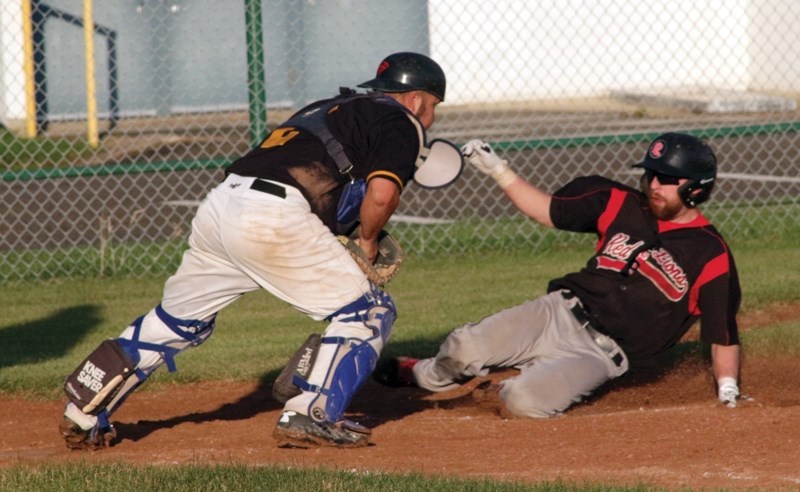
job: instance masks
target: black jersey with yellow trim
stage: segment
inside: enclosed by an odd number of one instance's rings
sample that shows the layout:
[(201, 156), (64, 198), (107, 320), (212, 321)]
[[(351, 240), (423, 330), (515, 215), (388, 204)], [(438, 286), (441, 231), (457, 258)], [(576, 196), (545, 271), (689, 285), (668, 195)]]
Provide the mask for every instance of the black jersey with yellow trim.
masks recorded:
[(326, 146), (314, 132), (298, 127), (280, 125), (257, 147), (231, 164), (225, 172), (284, 183), (299, 189), (308, 201), (312, 210), (332, 231), (336, 231), (336, 210), (344, 185), (352, 179), (370, 179), (376, 176), (392, 180), (401, 190), (413, 177), (418, 157), (425, 142), (425, 136), (421, 126), (405, 108), (396, 103), (387, 103), (385, 96), (358, 95), (319, 101), (304, 108), (297, 113), (313, 111), (315, 107), (329, 107), (326, 117), (327, 127), (330, 133), (340, 144), (353, 168), (344, 174)]

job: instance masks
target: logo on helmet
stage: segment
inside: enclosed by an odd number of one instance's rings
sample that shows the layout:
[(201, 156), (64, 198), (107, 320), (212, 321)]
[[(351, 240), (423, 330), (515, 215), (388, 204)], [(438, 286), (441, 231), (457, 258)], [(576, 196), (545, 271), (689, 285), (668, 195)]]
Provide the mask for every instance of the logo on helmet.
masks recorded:
[(388, 61), (384, 60), (380, 64), (377, 70), (377, 75), (381, 75), (386, 69), (388, 69), (390, 65), (389, 65)]
[(656, 140), (651, 146), (649, 154), (652, 158), (656, 159), (660, 159), (663, 155), (666, 145), (663, 140)]

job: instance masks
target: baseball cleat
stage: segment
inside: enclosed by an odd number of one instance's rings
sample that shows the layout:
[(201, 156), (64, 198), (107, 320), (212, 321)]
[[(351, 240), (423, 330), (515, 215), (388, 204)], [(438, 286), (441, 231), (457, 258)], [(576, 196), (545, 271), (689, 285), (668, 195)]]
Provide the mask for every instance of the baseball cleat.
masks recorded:
[(65, 441), (68, 449), (73, 450), (84, 450), (93, 451), (107, 447), (111, 447), (111, 442), (116, 436), (116, 432), (112, 426), (102, 427), (98, 424), (88, 430), (84, 430), (77, 424), (67, 417), (63, 417), (62, 421), (59, 425), (59, 430), (60, 434)]
[(335, 424), (314, 422), (310, 417), (291, 411), (284, 411), (281, 415), (272, 435), (278, 443), (279, 447), (305, 448), (323, 446), (348, 448), (363, 447), (369, 445), (370, 429), (354, 422), (344, 420)]
[(383, 385), (391, 387), (396, 387), (417, 386), (416, 382), (413, 375), (413, 368), (419, 360), (415, 358), (400, 356), (399, 357), (384, 360), (379, 362), (373, 374), (373, 379)]

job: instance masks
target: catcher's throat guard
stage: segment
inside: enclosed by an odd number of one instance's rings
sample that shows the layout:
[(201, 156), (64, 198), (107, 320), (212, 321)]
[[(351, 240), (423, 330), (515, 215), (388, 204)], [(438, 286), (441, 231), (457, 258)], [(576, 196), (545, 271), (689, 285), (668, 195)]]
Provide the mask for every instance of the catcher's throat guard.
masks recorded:
[(116, 339), (110, 339), (102, 342), (65, 380), (64, 390), (69, 399), (83, 412), (87, 414), (96, 415), (104, 409), (121, 388), (123, 383), (133, 374), (136, 364)]
[(427, 189), (437, 189), (449, 186), (459, 178), (464, 169), (464, 158), (454, 144), (444, 139), (434, 139), (429, 145), (423, 147), (417, 161), (417, 168), (414, 174), (414, 181), (420, 186)]

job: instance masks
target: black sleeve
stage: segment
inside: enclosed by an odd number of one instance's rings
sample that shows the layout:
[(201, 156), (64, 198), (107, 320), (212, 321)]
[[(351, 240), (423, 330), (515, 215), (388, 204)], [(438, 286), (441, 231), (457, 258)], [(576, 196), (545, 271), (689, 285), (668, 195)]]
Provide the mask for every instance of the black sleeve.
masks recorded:
[(588, 176), (575, 179), (556, 191), (553, 195), (550, 208), (550, 216), (556, 228), (575, 232), (597, 232), (598, 219), (605, 209), (615, 183), (608, 179), (596, 176)]
[(740, 305), (741, 293), (736, 267), (732, 255), (726, 253), (717, 261), (721, 264), (709, 267), (727, 270), (700, 286), (698, 303), (701, 319), (701, 338), (703, 342), (723, 345), (734, 345), (739, 344), (738, 328), (736, 316)]
[(367, 157), (368, 169), (367, 180), (376, 177), (381, 177), (394, 180), (401, 189), (412, 179), (416, 161), (421, 145), (417, 131), (409, 117), (400, 111), (396, 111), (381, 120), (379, 125), (372, 133), (372, 139), (374, 143), (370, 148), (370, 152)]

